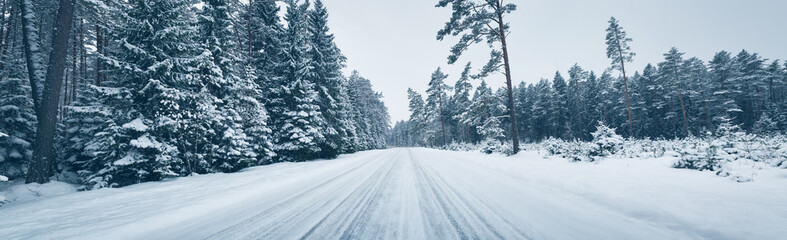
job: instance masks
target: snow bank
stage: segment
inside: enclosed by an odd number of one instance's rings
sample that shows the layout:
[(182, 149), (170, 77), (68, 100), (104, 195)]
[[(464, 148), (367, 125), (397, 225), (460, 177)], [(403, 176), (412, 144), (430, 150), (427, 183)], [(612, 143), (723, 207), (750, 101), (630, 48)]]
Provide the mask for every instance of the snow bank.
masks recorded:
[(599, 162), (587, 163), (573, 163), (562, 158), (528, 150), (512, 157), (496, 156), (482, 156), (476, 153), (451, 154), (452, 157), (474, 162), (481, 169), (494, 169), (494, 174), (520, 179), (528, 184), (522, 188), (531, 188), (533, 192), (541, 190), (558, 194), (563, 198), (589, 208), (601, 207), (612, 209), (625, 216), (646, 221), (654, 225), (686, 233), (696, 239), (776, 239), (787, 235), (787, 229), (782, 228), (787, 221), (787, 170), (775, 168), (756, 169), (757, 180), (743, 184), (718, 177), (713, 173), (671, 168), (678, 157), (666, 156), (655, 158), (630, 158), (612, 157)]
[(268, 196), (271, 191), (283, 189), (287, 191), (301, 191), (302, 187), (292, 186), (304, 179), (316, 177), (328, 179), (336, 172), (359, 164), (370, 156), (379, 155), (381, 151), (370, 151), (347, 156), (341, 156), (335, 160), (298, 163), (282, 163), (245, 169), (240, 172), (231, 174), (212, 174), (179, 178), (163, 182), (148, 182), (121, 188), (106, 188), (90, 191), (74, 192), (74, 188), (67, 184), (56, 182), (40, 185), (30, 184), (32, 191), (28, 190), (29, 185), (17, 185), (12, 188), (13, 193), (5, 196), (16, 201), (0, 208), (0, 239), (141, 239), (145, 235), (168, 229), (179, 229), (198, 226), (184, 231), (207, 230), (222, 227), (221, 223), (208, 226), (198, 225), (199, 221), (212, 222), (216, 219), (232, 220), (249, 209), (237, 209), (242, 206), (256, 206), (260, 199), (278, 196)]
[[(4, 187), (0, 183), (0, 205), (13, 203), (14, 204), (19, 204), (28, 203), (64, 195), (76, 192), (76, 186), (62, 182), (53, 181), (49, 183), (43, 184), (34, 183), (30, 184), (12, 183), (6, 182)], [(0, 182), (3, 182), (3, 176), (0, 176)]]

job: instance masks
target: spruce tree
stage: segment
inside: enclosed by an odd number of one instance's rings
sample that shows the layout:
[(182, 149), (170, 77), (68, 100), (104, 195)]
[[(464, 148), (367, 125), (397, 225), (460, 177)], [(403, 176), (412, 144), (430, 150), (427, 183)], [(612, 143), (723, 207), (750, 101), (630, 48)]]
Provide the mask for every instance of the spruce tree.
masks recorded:
[(0, 132), (4, 133), (5, 137), (0, 138), (0, 174), (13, 179), (24, 177), (26, 173), (28, 164), (32, 156), (32, 146), (34, 142), (36, 121), (36, 117), (33, 108), (33, 102), (30, 96), (30, 86), (28, 82), (25, 78), (24, 66), (20, 53), (23, 51), (19, 47), (10, 49), (10, 58), (3, 63), (6, 67), (0, 73), (0, 117)]
[(122, 186), (145, 181), (155, 181), (194, 171), (200, 159), (199, 138), (210, 135), (209, 124), (203, 121), (210, 118), (203, 115), (206, 110), (212, 110), (213, 99), (205, 94), (203, 78), (197, 71), (205, 64), (203, 50), (194, 40), (195, 28), (191, 25), (195, 19), (190, 10), (190, 1), (174, 0), (158, 1), (136, 0), (130, 2), (127, 25), (117, 31), (119, 54), (108, 59), (111, 69), (117, 72), (116, 80), (105, 83), (103, 102), (105, 106), (110, 106), (112, 118), (102, 125), (102, 129), (97, 138), (88, 145), (87, 150), (99, 154), (85, 168), (92, 170), (87, 180), (101, 186)]
[[(242, 73), (244, 64), (242, 60), (242, 53), (238, 52), (238, 41), (233, 31), (234, 21), (229, 0), (207, 0), (199, 14), (199, 28), (198, 41), (206, 51), (202, 55), (205, 62), (200, 64), (205, 88), (204, 94), (210, 94), (205, 98), (216, 99), (215, 103), (205, 105), (204, 110), (213, 110), (213, 116), (208, 115), (209, 119), (202, 120), (210, 127), (217, 130), (215, 136), (196, 136), (204, 139), (203, 148), (215, 151), (209, 158), (203, 157), (206, 166), (205, 172), (232, 172), (255, 164), (259, 161), (266, 162), (272, 155), (270, 150), (271, 146), (267, 136), (270, 132), (265, 123), (267, 119), (267, 112), (260, 101), (262, 97), (257, 84), (250, 78)], [(216, 104), (216, 108), (209, 107)]]
[(325, 141), (323, 131), (327, 124), (321, 112), (318, 101), (319, 95), (316, 84), (312, 82), (313, 74), (310, 60), (308, 56), (309, 47), (307, 39), (306, 22), (308, 3), (300, 4), (293, 0), (289, 0), (286, 14), (287, 28), (283, 37), (282, 58), (278, 70), (281, 74), (280, 85), (272, 90), (271, 98), (275, 99), (271, 111), (274, 129), (273, 139), (274, 147), (281, 161), (301, 161), (310, 160), (321, 156), (321, 143)]
[(357, 131), (360, 142), (358, 150), (367, 150), (383, 148), (387, 146), (386, 137), (390, 129), (390, 118), (387, 108), (382, 100), (382, 94), (374, 91), (372, 87), (371, 81), (363, 77), (355, 70), (349, 78), (348, 86), (348, 96), (354, 108), (355, 123), (357, 123)]
[(281, 84), (280, 79), (281, 74), (279, 65), (283, 60), (283, 40), (284, 28), (278, 15), (281, 8), (276, 3), (277, 1), (250, 0), (248, 10), (245, 17), (247, 21), (245, 32), (247, 36), (245, 40), (244, 49), (248, 48), (250, 61), (253, 66), (256, 81), (266, 95), (264, 102), (266, 106), (277, 104), (270, 101), (276, 98), (266, 96)]
[(308, 11), (307, 28), (310, 35), (308, 42), (311, 46), (308, 54), (311, 59), (310, 64), (312, 75), (311, 81), (315, 83), (319, 98), (317, 102), (327, 125), (323, 131), (326, 139), (320, 146), (322, 150), (319, 157), (328, 158), (333, 158), (341, 152), (342, 148), (349, 147), (350, 143), (346, 139), (351, 135), (348, 131), (352, 123), (341, 114), (345, 105), (341, 101), (347, 100), (341, 96), (346, 86), (343, 81), (341, 70), (346, 59), (335, 44), (333, 34), (329, 33), (328, 20), (328, 12), (321, 0), (315, 0), (313, 9)]

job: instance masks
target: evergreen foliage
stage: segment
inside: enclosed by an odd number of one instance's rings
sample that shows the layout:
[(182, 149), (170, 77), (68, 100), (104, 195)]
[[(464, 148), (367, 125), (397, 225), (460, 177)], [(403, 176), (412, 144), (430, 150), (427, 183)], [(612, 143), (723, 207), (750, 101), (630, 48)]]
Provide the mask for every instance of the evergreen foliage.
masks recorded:
[[(63, 177), (82, 184), (83, 189), (114, 187), (187, 175), (237, 171), (247, 167), (284, 161), (304, 161), (320, 158), (333, 158), (339, 154), (386, 147), (390, 121), (380, 93), (374, 91), (370, 81), (355, 73), (348, 79), (343, 74), (345, 58), (335, 43), (329, 28), (327, 7), (320, 1), (286, 1), (284, 19), (278, 15), (282, 7), (273, 1), (205, 0), (103, 0), (99, 1), (78, 1), (72, 27), (61, 101), (58, 116), (55, 170)], [(34, 144), (37, 105), (42, 96), (33, 93), (43, 80), (47, 53), (54, 45), (42, 29), (52, 29), (57, 2), (24, 1), (25, 21), (4, 22), (5, 37), (0, 39), (0, 78), (0, 157), (0, 174), (13, 180), (25, 177)], [(15, 6), (3, 10), (3, 16), (22, 17), (21, 11)]]

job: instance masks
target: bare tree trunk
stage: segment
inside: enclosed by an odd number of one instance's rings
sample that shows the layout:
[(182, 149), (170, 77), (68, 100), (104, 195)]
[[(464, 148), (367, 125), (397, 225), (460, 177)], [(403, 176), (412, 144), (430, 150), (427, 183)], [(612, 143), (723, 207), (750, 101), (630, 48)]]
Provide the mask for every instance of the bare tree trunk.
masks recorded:
[[(678, 129), (677, 124), (675, 118), (673, 118), (671, 117), (673, 129), (673, 136), (676, 140), (678, 138), (677, 135)], [(670, 97), (669, 102), (669, 108), (670, 106), (669, 112), (671, 113), (675, 112), (672, 100)]]
[(683, 125), (686, 136), (688, 136), (689, 135), (687, 118), (685, 106), (683, 99), (682, 92), (682, 86), (680, 82), (680, 78), (678, 78), (678, 87), (679, 99), (681, 107), (683, 119)]
[(45, 97), (42, 102), (42, 107), (38, 120), (38, 125), (33, 155), (29, 168), (26, 182), (46, 183), (52, 175), (54, 153), (53, 148), (56, 126), (57, 104), (63, 79), (63, 75), (66, 63), (67, 49), (72, 24), (74, 7), (74, 2), (70, 0), (60, 0), (59, 7), (55, 22), (56, 26), (53, 33), (53, 47), (50, 55), (45, 84), (44, 87)]
[(85, 82), (87, 78), (87, 51), (85, 45), (85, 34), (84, 36), (85, 28), (85, 23), (84, 19), (80, 19), (80, 29), (79, 33), (80, 37), (79, 39), (81, 56), (81, 72), (82, 70), (81, 77), (82, 81)]
[(579, 82), (580, 81), (576, 80), (575, 85), (576, 105), (576, 116), (575, 118), (577, 122), (577, 135), (578, 133), (580, 140), (582, 137), (582, 123), (581, 114), (580, 101), (579, 86)]
[[(0, 37), (4, 35), (2, 34), (6, 31), (10, 31), (5, 28), (6, 17), (5, 19), (5, 17), (7, 9), (7, 4), (6, 0), (3, 0), (2, 3), (2, 9), (0, 12)], [(2, 39), (0, 39), (0, 42), (1, 40), (3, 46), (4, 46), (8, 43)]]
[(704, 113), (706, 120), (706, 126), (707, 130), (710, 130), (711, 126), (711, 123), (709, 115), (709, 110), (707, 104), (706, 96), (704, 91), (701, 91), (703, 102)]
[(76, 91), (76, 85), (78, 73), (78, 47), (77, 49), (78, 43), (78, 35), (76, 21), (71, 21), (73, 22), (72, 27), (72, 33), (73, 37), (72, 42), (72, 77), (71, 83), (72, 85), (71, 96), (67, 96), (69, 99), (69, 104), (75, 101)]
[[(12, 4), (10, 11), (8, 9), (9, 15), (9, 19), (5, 20), (3, 24), (0, 24), (0, 28), (5, 28), (4, 35), (0, 35), (3, 39), (2, 40), (2, 46), (0, 46), (2, 54), (0, 61), (0, 72), (3, 71), (6, 65), (7, 53), (10, 43), (10, 36), (13, 31), (15, 20), (14, 16), (16, 11)], [(5, 3), (2, 14), (4, 16), (6, 12), (6, 8), (9, 3)]]
[[(632, 138), (634, 137), (633, 132), (633, 127), (631, 110), (630, 105), (630, 100), (627, 81), (627, 77), (625, 69), (625, 60), (623, 56), (622, 48), (619, 42), (617, 44), (621, 65), (621, 70), (623, 75), (624, 81), (624, 85), (626, 97), (626, 101), (628, 117), (629, 129), (629, 137)], [(616, 34), (616, 39), (617, 37), (617, 32)]]
[(101, 62), (101, 54), (103, 54), (103, 49), (102, 36), (100, 24), (96, 23), (96, 27), (95, 31), (96, 37), (96, 64), (95, 68), (96, 74), (95, 85), (97, 86), (101, 86), (101, 77), (102, 79), (101, 73), (102, 69), (100, 68), (102, 67)]
[(445, 129), (445, 125), (443, 109), (442, 90), (441, 93), (439, 97), (440, 105), (439, 103), (440, 113), (441, 127), (443, 143), (443, 147), (447, 145)]
[(513, 154), (520, 152), (519, 143), (518, 128), (517, 123), (517, 119), (514, 108), (513, 94), (511, 74), (506, 38), (505, 29), (503, 18), (503, 14), (500, 10), (497, 14), (498, 24), (498, 30), (500, 35), (503, 55), (507, 89), (508, 104), (508, 108), (511, 124), (511, 130), (513, 149)]
[(19, 5), (22, 23), (23, 44), (27, 69), (31, 90), (31, 95), (34, 106), (34, 110), (37, 116), (41, 116), (40, 96), (39, 83), (41, 79), (39, 75), (39, 62), (41, 59), (39, 52), (40, 48), (36, 28), (30, 18), (35, 15), (31, 6), (27, 5), (32, 3), (27, 0), (22, 0)]
[(69, 74), (67, 69), (65, 69), (65, 74), (63, 82), (62, 80), (63, 85), (63, 89), (62, 94), (63, 95), (61, 104), (59, 108), (59, 113), (60, 118), (59, 118), (58, 122), (63, 119), (65, 118), (65, 109), (64, 107), (68, 104), (69, 94)]
[(249, 0), (248, 13), (247, 29), (248, 31), (248, 56), (249, 66), (251, 66), (253, 60), (252, 55), (253, 51), (252, 50), (252, 36), (253, 38), (252, 31), (252, 7), (254, 0)]

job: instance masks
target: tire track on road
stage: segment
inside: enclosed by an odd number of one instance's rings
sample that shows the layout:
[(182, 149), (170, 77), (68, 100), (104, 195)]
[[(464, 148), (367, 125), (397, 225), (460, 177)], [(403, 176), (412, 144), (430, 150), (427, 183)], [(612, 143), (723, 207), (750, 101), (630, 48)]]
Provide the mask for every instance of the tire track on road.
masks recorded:
[[(314, 238), (319, 239), (323, 239), (327, 236), (341, 236), (341, 239), (347, 239), (357, 237), (357, 231), (368, 225), (369, 215), (369, 211), (375, 206), (374, 203), (380, 199), (380, 194), (384, 188), (385, 184), (390, 178), (396, 165), (397, 157), (398, 153), (368, 177), (363, 183), (347, 196), (327, 214), (299, 239), (309, 239)], [(330, 220), (335, 220), (340, 223), (334, 227), (337, 227), (327, 235), (324, 231), (322, 234), (317, 234), (321, 228), (330, 228), (331, 226), (325, 224), (328, 222), (335, 222)]]
[[(359, 175), (350, 174), (367, 168), (390, 156), (382, 152), (371, 160), (365, 160), (360, 164), (348, 170), (337, 173), (332, 177), (308, 188), (298, 192), (287, 198), (267, 207), (261, 212), (237, 224), (228, 227), (206, 238), (207, 239), (237, 239), (247, 237), (250, 235), (265, 236), (254, 233), (261, 232), (270, 232), (279, 230), (284, 224), (292, 223), (292, 219), (308, 214), (303, 212), (287, 215), (287, 210), (292, 210), (299, 202), (311, 200), (317, 200), (308, 202), (312, 203), (309, 208), (315, 209), (319, 209), (329, 203), (328, 199), (332, 196), (318, 193), (325, 192), (322, 188), (333, 186), (340, 188), (345, 185), (351, 183), (359, 177)], [(288, 221), (270, 221), (271, 216), (278, 216), (283, 214), (282, 219), (275, 220), (290, 220)], [(317, 198), (306, 198), (310, 195), (317, 195)], [(250, 232), (250, 229), (258, 229), (255, 231)], [(260, 228), (260, 227), (269, 228), (266, 230)], [(268, 225), (265, 221), (269, 221)]]

